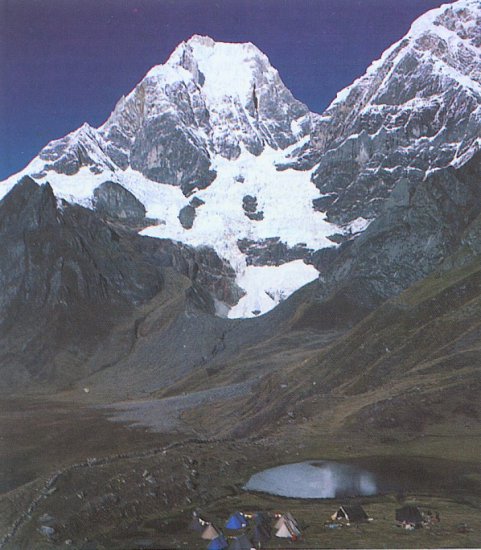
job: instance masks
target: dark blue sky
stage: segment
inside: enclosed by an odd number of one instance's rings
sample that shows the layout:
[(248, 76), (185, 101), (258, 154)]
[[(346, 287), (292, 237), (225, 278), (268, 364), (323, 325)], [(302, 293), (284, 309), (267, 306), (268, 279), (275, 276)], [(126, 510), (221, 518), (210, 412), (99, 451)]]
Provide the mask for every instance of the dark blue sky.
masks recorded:
[(412, 21), (426, 11), (441, 4), (442, 0), (0, 0), (0, 180), (20, 169), (49, 141), (62, 136), (86, 122), (96, 127), (106, 119), (120, 96), (129, 92), (152, 66), (164, 62), (176, 45), (194, 34), (206, 34), (217, 40), (234, 42), (251, 41), (267, 54), (294, 95), (315, 111), (322, 111), (341, 88), (349, 84), (392, 43), (406, 33)]

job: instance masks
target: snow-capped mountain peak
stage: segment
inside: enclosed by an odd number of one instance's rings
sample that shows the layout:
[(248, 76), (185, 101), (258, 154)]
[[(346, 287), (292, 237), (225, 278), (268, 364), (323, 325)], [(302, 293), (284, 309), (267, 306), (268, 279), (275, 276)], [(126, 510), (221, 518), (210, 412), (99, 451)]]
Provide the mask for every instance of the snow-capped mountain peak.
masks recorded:
[(408, 33), (384, 52), (380, 59), (372, 63), (363, 75), (339, 93), (320, 119), (311, 143), (317, 154), (311, 155), (321, 161), (313, 178), (322, 194), (330, 195), (323, 204), (331, 220), (344, 223), (357, 216), (372, 218), (377, 216), (383, 203), (401, 177), (413, 182), (422, 180), (427, 174), (450, 165), (459, 166), (465, 163), (480, 149), (481, 105), (481, 2), (477, 0), (460, 0), (428, 12), (413, 23)]
[[(276, 70), (272, 68), (266, 55), (251, 43), (234, 44), (214, 41), (211, 37), (195, 35), (191, 39), (180, 44), (174, 51), (166, 63), (152, 68), (147, 74), (145, 78), (158, 78), (164, 81), (172, 83), (184, 79), (186, 85), (191, 78), (200, 87), (206, 100), (213, 103), (226, 98), (238, 97), (245, 106), (252, 98), (259, 81), (273, 80), (278, 75)], [(187, 71), (188, 75), (180, 69)]]
[[(457, 2), (443, 5), (427, 12), (414, 21), (406, 35), (387, 49), (380, 58), (372, 63), (367, 69), (364, 75), (339, 92), (329, 108), (345, 100), (350, 93), (369, 79), (375, 79), (388, 64), (389, 69), (384, 76), (384, 80), (393, 75), (397, 66), (407, 54), (425, 57), (427, 61), (436, 59), (445, 63), (454, 69), (461, 64), (461, 72), (474, 68), (474, 78), (477, 82), (476, 89), (480, 80), (480, 71), (479, 67), (481, 38), (481, 2), (477, 0), (458, 0)], [(457, 76), (453, 70), (452, 76)]]
[[(104, 168), (124, 170), (130, 167), (152, 180), (180, 186), (186, 195), (196, 188), (206, 188), (215, 178), (211, 160), (216, 154), (231, 160), (240, 156), (242, 148), (257, 156), (268, 146), (274, 149), (285, 149), (310, 133), (314, 117), (301, 102), (296, 100), (285, 86), (265, 55), (252, 44), (232, 44), (217, 42), (207, 37), (195, 36), (178, 46), (166, 62), (151, 69), (137, 86), (126, 97), (122, 97), (105, 123), (97, 130), (85, 127), (62, 139), (51, 142), (38, 156), (49, 161), (48, 168), (60, 173), (73, 174), (84, 165), (95, 170), (98, 164)], [(96, 154), (84, 154), (85, 150), (97, 149)]]
[[(307, 140), (316, 116), (290, 94), (265, 54), (252, 44), (229, 44), (196, 35), (178, 46), (164, 64), (153, 67), (129, 94), (122, 97), (104, 124), (97, 129), (86, 124), (65, 137), (48, 144), (25, 171), (41, 182), (49, 182), (58, 197), (94, 208), (96, 189), (106, 181), (121, 185), (142, 202), (151, 225), (142, 232), (147, 235), (177, 240), (196, 247), (207, 246), (214, 248), (220, 257), (229, 262), (237, 274), (237, 283), (246, 293), (230, 312), (230, 316), (243, 317), (267, 311), (302, 285), (318, 276), (316, 269), (306, 263), (314, 250), (336, 245), (326, 237), (344, 230), (325, 221), (323, 213), (313, 209), (313, 200), (319, 196), (308, 171), (277, 170), (277, 165), (285, 162), (287, 155)], [(3, 188), (10, 188), (18, 176), (10, 178)]]
[[(261, 153), (265, 145), (278, 149), (284, 149), (309, 133), (313, 116), (303, 104), (294, 99), (265, 55), (251, 43), (235, 44), (216, 42), (210, 38), (197, 35), (179, 45), (165, 63), (150, 70), (138, 86), (119, 104), (110, 118), (100, 130), (117, 149), (112, 148), (112, 154), (123, 167), (129, 164), (152, 179), (184, 187), (187, 193), (191, 191), (193, 179), (199, 179), (198, 187), (206, 187), (215, 177), (209, 170), (210, 157), (217, 154), (230, 159), (239, 157), (242, 147), (256, 155)], [(145, 118), (156, 126), (160, 124), (183, 141), (185, 150), (195, 147), (197, 154), (193, 160), (197, 170), (186, 173), (184, 164), (173, 170), (166, 166), (164, 170), (151, 170), (149, 159), (138, 158), (138, 146), (132, 151), (133, 140), (143, 139), (144, 134), (137, 134), (145, 125)]]
[(244, 106), (251, 102), (259, 90), (266, 82), (273, 82), (278, 74), (272, 67), (267, 57), (256, 47), (252, 43), (238, 44), (216, 42), (209, 38), (195, 35), (183, 47), (176, 50), (172, 56), (180, 56), (179, 63), (188, 70), (193, 65), (197, 72), (198, 81), (207, 100), (212, 105), (226, 98), (238, 97)]
[[(105, 123), (98, 130), (87, 125), (62, 139), (49, 143), (23, 172), (51, 184), (56, 196), (95, 208), (95, 189), (106, 181), (123, 186), (145, 206), (147, 217), (143, 234), (176, 240), (197, 247), (210, 246), (233, 267), (245, 296), (230, 311), (230, 316), (243, 317), (266, 311), (305, 283), (316, 278), (323, 258), (334, 256), (317, 251), (356, 236), (378, 218), (395, 189), (393, 201), (409, 201), (417, 184), (437, 169), (464, 164), (481, 146), (481, 1), (463, 0), (429, 12), (416, 21), (407, 35), (384, 53), (360, 78), (339, 94), (322, 116), (312, 113), (289, 92), (266, 56), (252, 44), (227, 44), (197, 35), (179, 45), (165, 63), (152, 68), (129, 94), (121, 98)], [(2, 185), (5, 193), (18, 178), (18, 174)]]

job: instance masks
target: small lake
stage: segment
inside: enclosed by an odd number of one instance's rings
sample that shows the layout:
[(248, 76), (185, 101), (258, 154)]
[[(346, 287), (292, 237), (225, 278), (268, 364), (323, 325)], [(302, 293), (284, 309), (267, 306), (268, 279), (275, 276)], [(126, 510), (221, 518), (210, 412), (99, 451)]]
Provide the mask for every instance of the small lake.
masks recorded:
[(265, 470), (253, 475), (244, 487), (245, 490), (268, 493), (274, 495), (294, 498), (317, 499), (338, 498), (375, 495), (378, 491), (378, 485), (374, 474), (356, 466), (330, 461), (309, 461), (279, 466)]

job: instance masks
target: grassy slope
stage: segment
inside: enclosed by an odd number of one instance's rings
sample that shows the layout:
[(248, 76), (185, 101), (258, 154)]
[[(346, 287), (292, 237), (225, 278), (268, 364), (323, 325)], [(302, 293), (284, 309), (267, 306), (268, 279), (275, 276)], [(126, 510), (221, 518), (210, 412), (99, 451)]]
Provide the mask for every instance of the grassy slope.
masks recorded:
[[(189, 385), (177, 385), (179, 391), (235, 381), (246, 364), (254, 373), (253, 362), (257, 360), (263, 371), (276, 370), (262, 379), (251, 397), (210, 405), (185, 415), (183, 420), (205, 435), (263, 436), (262, 440), (213, 443), (193, 448), (187, 446), (166, 455), (118, 461), (111, 465), (79, 470), (62, 479), (57, 490), (41, 505), (15, 541), (23, 548), (33, 541), (40, 547), (47, 541), (36, 531), (42, 513), (51, 513), (61, 521), (58, 528), (60, 538), (73, 538), (76, 543), (86, 537), (103, 542), (105, 548), (130, 548), (143, 538), (172, 547), (205, 548), (185, 529), (192, 508), (200, 508), (218, 522), (235, 509), (292, 510), (306, 526), (306, 541), (312, 547), (477, 547), (481, 544), (479, 516), (481, 488), (479, 462), (481, 447), (480, 407), (479, 403), (481, 344), (481, 258), (463, 267), (435, 273), (376, 310), (348, 332), (331, 341), (313, 332), (286, 329), (278, 336), (244, 349), (207, 378), (203, 369), (189, 378)], [(401, 479), (404, 474), (410, 479), (404, 488), (408, 498), (441, 512), (442, 522), (437, 528), (409, 534), (395, 528), (392, 518), (398, 504), (394, 493), (363, 500), (376, 521), (358, 529), (345, 528), (334, 532), (325, 529), (324, 522), (338, 502), (311, 503), (243, 493), (241, 487), (252, 473), (268, 466), (312, 458), (327, 458), (345, 460), (376, 468), (390, 478)], [(120, 433), (109, 436), (105, 430), (105, 445), (120, 451), (134, 448), (129, 438), (131, 429), (119, 426)], [(24, 499), (25, 486), (0, 501), (10, 519), (15, 516), (11, 498)], [(138, 450), (159, 445), (142, 430), (137, 439)], [(145, 469), (154, 473), (159, 485), (149, 486), (141, 474)], [(456, 525), (466, 521), (474, 531), (459, 533)], [(199, 477), (190, 478), (194, 456)], [(86, 491), (87, 497), (79, 500), (75, 495), (78, 489)], [(77, 452), (80, 457), (88, 451), (81, 444)], [(109, 504), (112, 492), (119, 500)], [(182, 439), (182, 434), (172, 434), (172, 439)]]
[(330, 346), (298, 362), (292, 362), (282, 371), (264, 379), (255, 396), (235, 411), (242, 413), (246, 431), (270, 424), (289, 410), (297, 417), (302, 416), (317, 425), (322, 417), (326, 429), (333, 431), (349, 425), (366, 429), (397, 429), (420, 432), (429, 424), (442, 424), (457, 419), (478, 422), (481, 411), (478, 397), (481, 387), (481, 258), (476, 258), (473, 262), (459, 269), (437, 272), (383, 305)]

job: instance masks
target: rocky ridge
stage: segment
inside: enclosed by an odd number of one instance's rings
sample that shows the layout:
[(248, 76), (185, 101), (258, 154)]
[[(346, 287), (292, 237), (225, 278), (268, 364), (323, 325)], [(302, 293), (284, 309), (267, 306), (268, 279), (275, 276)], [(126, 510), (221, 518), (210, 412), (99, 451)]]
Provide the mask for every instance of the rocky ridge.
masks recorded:
[(216, 174), (211, 165), (212, 156), (219, 155), (227, 159), (238, 158), (243, 148), (255, 155), (260, 155), (266, 146), (283, 149), (309, 134), (315, 115), (309, 112), (306, 106), (294, 99), (265, 55), (252, 44), (237, 44), (217, 43), (208, 37), (196, 36), (179, 45), (165, 64), (154, 67), (127, 97), (122, 97), (106, 122), (98, 129), (85, 125), (77, 131), (59, 140), (52, 142), (40, 152), (39, 156), (45, 163), (45, 169), (69, 175), (75, 174), (83, 166), (88, 166), (92, 171), (133, 168), (151, 180), (180, 186), (185, 195), (209, 185), (215, 178)]
[(142, 309), (153, 300), (174, 304), (170, 310), (164, 307), (164, 325), (178, 316), (214, 315), (217, 301), (234, 303), (238, 300), (240, 291), (234, 283), (234, 272), (210, 249), (192, 249), (179, 243), (141, 237), (117, 222), (77, 205), (58, 202), (48, 184), (40, 186), (25, 176), (0, 203), (0, 245), (2, 259), (0, 263), (0, 361), (2, 365), (3, 388), (10, 389), (32, 384), (65, 384), (102, 368), (129, 354), (136, 338), (138, 319), (147, 314)]
[(323, 196), (316, 206), (327, 212), (328, 218), (338, 223), (346, 223), (358, 216), (368, 219), (376, 219), (386, 198), (402, 178), (418, 183), (433, 171), (452, 165), (459, 168), (480, 149), (481, 111), (481, 5), (478, 0), (462, 0), (428, 12), (415, 21), (408, 34), (392, 46), (370, 66), (364, 75), (340, 93), (318, 120), (309, 145), (297, 161), (300, 167), (315, 166), (313, 179)]

